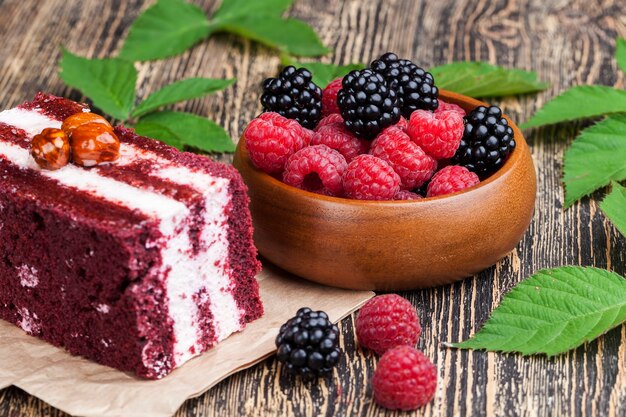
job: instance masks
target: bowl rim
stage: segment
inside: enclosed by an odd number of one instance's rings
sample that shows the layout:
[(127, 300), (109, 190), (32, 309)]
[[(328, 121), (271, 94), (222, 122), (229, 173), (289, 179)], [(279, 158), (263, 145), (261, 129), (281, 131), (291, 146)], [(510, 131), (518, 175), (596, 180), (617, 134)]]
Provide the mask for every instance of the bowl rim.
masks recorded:
[[(288, 185), (271, 175), (255, 167), (251, 162), (243, 134), (240, 139), (236, 152), (242, 158), (242, 162), (249, 164), (253, 171), (259, 174), (273, 186), (290, 193), (335, 204), (356, 205), (360, 206), (367, 205), (382, 205), (387, 206), (396, 205), (417, 205), (442, 200), (450, 201), (459, 198), (463, 195), (488, 186), (499, 180), (513, 170), (518, 161), (524, 156), (523, 148), (528, 146), (520, 129), (504, 112), (503, 115), (513, 130), (516, 140), (516, 147), (507, 159), (502, 167), (486, 179), (478, 184), (454, 193), (432, 197), (425, 197), (415, 200), (359, 200), (340, 197), (328, 196), (304, 190)], [(440, 88), (439, 96), (453, 101), (469, 103), (475, 107), (482, 106), (490, 106), (486, 102), (467, 96)]]

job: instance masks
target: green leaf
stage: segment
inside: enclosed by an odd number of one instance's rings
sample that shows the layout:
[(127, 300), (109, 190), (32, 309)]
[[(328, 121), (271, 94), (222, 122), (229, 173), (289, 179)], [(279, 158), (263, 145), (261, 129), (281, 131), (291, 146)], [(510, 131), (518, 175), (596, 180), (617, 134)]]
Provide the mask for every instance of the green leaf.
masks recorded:
[(626, 236), (626, 189), (616, 182), (612, 182), (612, 190), (600, 204), (600, 207), (604, 213), (624, 236)]
[(234, 152), (235, 146), (230, 137), (223, 128), (212, 121), (202, 117), (188, 113), (169, 111), (162, 111), (149, 114), (139, 120), (135, 127), (138, 134), (160, 140), (179, 149), (195, 148), (207, 152)]
[(139, 117), (155, 110), (162, 106), (196, 98), (222, 90), (234, 83), (234, 79), (189, 78), (168, 85), (150, 95), (132, 111), (132, 117)]
[(626, 115), (614, 115), (582, 131), (565, 153), (563, 170), (564, 174), (563, 180), (565, 187), (565, 205), (569, 206), (579, 199), (608, 184), (612, 181), (620, 181), (626, 179)]
[(616, 41), (616, 60), (618, 64), (622, 71), (626, 73), (626, 39), (622, 38), (618, 38)]
[(288, 59), (284, 60), (284, 65), (293, 65), (297, 67), (304, 67), (311, 71), (313, 75), (313, 82), (323, 89), (332, 81), (337, 78), (342, 77), (353, 70), (365, 68), (365, 65), (355, 63), (344, 65), (338, 65), (315, 62), (310, 62), (306, 63), (293, 61)]
[(613, 113), (626, 112), (626, 91), (606, 86), (593, 85), (586, 85), (584, 86), (576, 86), (567, 90), (547, 103), (527, 122), (520, 127), (525, 128), (535, 127), (568, 121), (602, 116)]
[(296, 19), (283, 19), (279, 16), (263, 14), (250, 14), (218, 19), (212, 22), (215, 31), (232, 33), (258, 42), (286, 53), (298, 56), (320, 56), (326, 54), (329, 50), (321, 42), (314, 30), (306, 23)]
[(144, 11), (135, 21), (131, 27), (119, 55), (122, 58), (132, 61), (144, 61), (164, 58), (176, 55), (181, 53), (209, 35), (210, 31), (210, 25), (202, 9), (197, 6), (181, 0), (158, 0), (155, 4)]
[(480, 331), (471, 338), (463, 342), (450, 344), (450, 346), (465, 349), (485, 349), (490, 351), (519, 352), (525, 355), (543, 353), (551, 356), (564, 353), (598, 337), (626, 320), (626, 279), (612, 272), (594, 268), (572, 267), (562, 267), (554, 269), (543, 270), (521, 282), (507, 294)]
[(538, 81), (537, 76), (535, 72), (516, 69), (508, 69), (483, 62), (455, 62), (435, 67), (430, 69), (438, 87), (473, 97), (496, 97), (531, 93), (546, 89), (550, 84)]
[(264, 15), (273, 14), (280, 17), (293, 3), (293, 0), (223, 0), (219, 8), (212, 17), (214, 19), (235, 19), (241, 16), (262, 14)]
[(59, 75), (62, 80), (68, 85), (79, 90), (93, 101), (94, 105), (115, 118), (121, 120), (127, 119), (134, 103), (135, 95), (135, 86), (137, 78), (137, 71), (132, 63), (118, 59), (89, 59), (77, 56), (63, 49)]

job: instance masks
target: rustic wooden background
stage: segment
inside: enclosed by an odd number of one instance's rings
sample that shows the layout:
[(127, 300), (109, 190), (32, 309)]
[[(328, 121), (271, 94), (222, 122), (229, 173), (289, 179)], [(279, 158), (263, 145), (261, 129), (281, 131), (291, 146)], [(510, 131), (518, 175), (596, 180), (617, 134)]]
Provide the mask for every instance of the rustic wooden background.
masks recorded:
[[(419, 345), (438, 366), (440, 382), (435, 400), (415, 415), (434, 416), (626, 416), (626, 326), (621, 326), (588, 345), (556, 358), (534, 357), (448, 350), (439, 343), (467, 338), (482, 324), (507, 290), (537, 269), (568, 264), (591, 265), (626, 274), (626, 241), (600, 213), (595, 199), (585, 201), (564, 212), (560, 180), (562, 152), (583, 124), (569, 124), (526, 132), (537, 168), (539, 191), (535, 216), (529, 230), (515, 251), (492, 268), (458, 284), (427, 290), (403, 293), (419, 309), (424, 331)], [(536, 96), (509, 98), (497, 101), (515, 120), (524, 121), (546, 100), (574, 84), (596, 83), (624, 87), (626, 77), (618, 71), (613, 58), (615, 36), (626, 37), (626, 2), (622, 0), (507, 0), (423, 0), (298, 0), (290, 13), (311, 23), (334, 53), (323, 59), (336, 63), (367, 62), (385, 51), (392, 50), (426, 67), (455, 60), (485, 60), (498, 64), (536, 70), (541, 78), (552, 83), (551, 88)], [(135, 16), (152, 1), (132, 0), (0, 0), (0, 108), (14, 106), (41, 90), (81, 100), (80, 94), (66, 88), (56, 75), (60, 44), (86, 57), (113, 56)], [(176, 416), (348, 416), (397, 415), (378, 408), (371, 400), (370, 382), (376, 361), (372, 354), (358, 350), (351, 316), (341, 323), (346, 357), (332, 380), (309, 387), (280, 376), (279, 368), (273, 359), (233, 376), (200, 398), (188, 401)], [(169, 82), (190, 76), (237, 77), (238, 83), (223, 93), (177, 106), (211, 118), (223, 124), (235, 139), (259, 110), (259, 85), (262, 79), (276, 72), (279, 64), (276, 53), (231, 36), (215, 36), (178, 58), (140, 65), (139, 98)], [(15, 388), (0, 391), (0, 416), (64, 416), (59, 411)], [(216, 8), (218, 0), (195, 1), (209, 13)]]

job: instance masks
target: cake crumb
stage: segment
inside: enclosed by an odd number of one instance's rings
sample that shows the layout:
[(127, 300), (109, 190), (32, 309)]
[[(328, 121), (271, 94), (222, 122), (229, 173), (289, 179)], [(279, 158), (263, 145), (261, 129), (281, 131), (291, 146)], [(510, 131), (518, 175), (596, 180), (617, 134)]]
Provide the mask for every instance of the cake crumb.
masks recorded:
[(38, 320), (36, 313), (32, 313), (26, 308), (21, 307), (19, 311), (20, 316), (21, 314), (21, 319), (17, 324), (27, 333), (33, 335), (39, 334), (41, 330), (41, 326)]
[(99, 304), (96, 306), (96, 310), (99, 312), (103, 314), (108, 314), (110, 311), (110, 306), (107, 304)]
[(18, 277), (20, 278), (20, 282), (23, 287), (33, 288), (37, 286), (39, 282), (38, 276), (37, 275), (38, 271), (35, 267), (23, 264), (17, 267), (18, 271)]

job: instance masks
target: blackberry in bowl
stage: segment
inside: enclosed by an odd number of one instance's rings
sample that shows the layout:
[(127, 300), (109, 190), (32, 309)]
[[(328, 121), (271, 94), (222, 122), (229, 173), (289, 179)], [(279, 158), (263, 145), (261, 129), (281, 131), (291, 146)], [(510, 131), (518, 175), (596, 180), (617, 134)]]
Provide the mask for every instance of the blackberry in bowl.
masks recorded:
[(400, 108), (396, 90), (389, 87), (383, 76), (369, 69), (355, 70), (344, 77), (342, 83), (343, 88), (338, 92), (337, 102), (342, 118), (343, 116), (345, 126), (357, 136), (367, 139), (373, 139), (385, 128), (395, 124), (400, 120)]
[(465, 129), (459, 147), (451, 161), (455, 163), (461, 165), (483, 177), (485, 177), (494, 172), (503, 165), (506, 159), (516, 146), (514, 133), (506, 118), (502, 117), (502, 110), (496, 106), (478, 106), (465, 117)]
[(275, 112), (290, 119), (296, 120), (303, 126), (310, 129), (314, 128), (322, 117), (322, 90), (312, 80), (312, 75), (310, 71), (304, 68), (297, 69), (293, 66), (287, 66), (281, 72), (278, 77), (266, 79), (263, 84), (263, 94), (261, 97), (261, 101), (264, 111)]
[(412, 112), (419, 109), (435, 111), (438, 107), (438, 89), (435, 85), (434, 78), (431, 74), (407, 59), (399, 59), (395, 53), (388, 52), (372, 62), (369, 67), (374, 71), (382, 75), (388, 84), (389, 88), (396, 90), (401, 110), (403, 116), (409, 118)]

